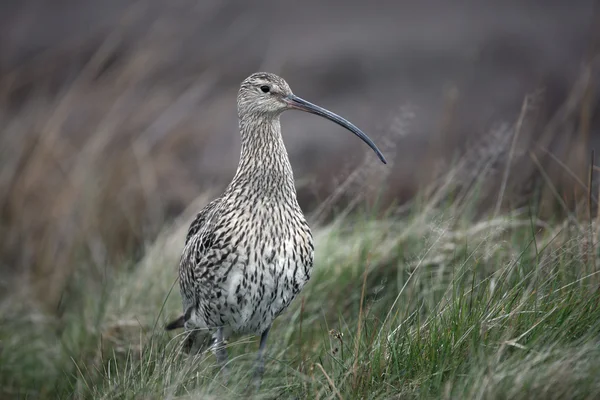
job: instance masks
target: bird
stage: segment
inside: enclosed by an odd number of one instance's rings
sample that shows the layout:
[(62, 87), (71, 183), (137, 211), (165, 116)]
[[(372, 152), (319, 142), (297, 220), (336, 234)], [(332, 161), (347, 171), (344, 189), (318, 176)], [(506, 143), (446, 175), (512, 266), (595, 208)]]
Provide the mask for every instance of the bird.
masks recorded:
[(188, 334), (185, 347), (189, 352), (198, 338), (198, 332), (208, 332), (212, 337), (212, 350), (223, 371), (227, 368), (227, 351), (224, 345), (232, 335), (260, 335), (260, 342), (254, 368), (254, 386), (259, 389), (264, 372), (264, 356), (267, 340), (273, 321), (286, 310), (310, 279), (314, 261), (314, 248), (313, 235), (297, 199), (293, 172), (281, 132), (280, 115), (286, 110), (298, 110), (314, 114), (330, 120), (352, 132), (368, 145), (385, 165), (386, 160), (373, 141), (355, 125), (334, 113), (294, 95), (287, 82), (273, 73), (257, 72), (244, 79), (240, 86), (237, 97), (238, 120), (241, 139), (241, 154), (235, 175), (220, 197), (214, 199), (198, 212), (188, 229), (179, 263), (179, 287), (182, 300), (182, 314), (165, 326), (167, 330), (183, 328)]

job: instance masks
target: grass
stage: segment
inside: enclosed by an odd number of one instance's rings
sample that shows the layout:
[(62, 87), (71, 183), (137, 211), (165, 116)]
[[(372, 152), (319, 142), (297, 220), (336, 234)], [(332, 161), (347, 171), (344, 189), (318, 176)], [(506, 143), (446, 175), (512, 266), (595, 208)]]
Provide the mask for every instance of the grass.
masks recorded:
[[(594, 240), (587, 229), (576, 225), (545, 225), (524, 214), (517, 214), (476, 222), (449, 206), (445, 209), (415, 206), (406, 216), (376, 219), (370, 214), (346, 218), (316, 229), (316, 265), (311, 281), (288, 311), (276, 321), (269, 339), (267, 369), (258, 398), (378, 399), (394, 398), (555, 399), (561, 398), (588, 399), (600, 397), (600, 313)], [(0, 328), (0, 396), (11, 398), (92, 398), (96, 399), (165, 398), (246, 398), (258, 337), (235, 338), (229, 345), (232, 375), (225, 385), (211, 354), (186, 357), (179, 351), (184, 334), (163, 332), (162, 325), (180, 312), (179, 293), (175, 283), (177, 259), (185, 224), (174, 224), (148, 249), (142, 262), (127, 268), (107, 268), (103, 276), (95, 280), (84, 274), (73, 277), (59, 318), (52, 318), (43, 313), (32, 313), (25, 301), (14, 299), (3, 307)]]

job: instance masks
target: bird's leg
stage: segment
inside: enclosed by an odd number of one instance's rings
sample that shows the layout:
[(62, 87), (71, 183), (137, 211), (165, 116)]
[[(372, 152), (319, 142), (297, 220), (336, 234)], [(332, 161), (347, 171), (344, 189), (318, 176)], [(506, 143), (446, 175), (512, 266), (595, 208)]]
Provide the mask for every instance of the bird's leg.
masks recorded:
[(268, 327), (261, 335), (260, 343), (258, 351), (257, 358), (255, 362), (254, 377), (254, 386), (257, 391), (260, 387), (265, 368), (264, 364), (264, 353), (266, 346), (267, 338), (269, 333), (270, 327)]
[(183, 345), (183, 349), (186, 354), (191, 355), (195, 342), (196, 332), (194, 331), (190, 331), (186, 332), (186, 336), (187, 335), (184, 341)]
[(215, 355), (216, 359), (222, 370), (223, 375), (227, 378), (228, 369), (226, 365), (228, 357), (227, 351), (225, 347), (223, 330), (222, 326), (216, 330), (214, 340), (213, 351)]

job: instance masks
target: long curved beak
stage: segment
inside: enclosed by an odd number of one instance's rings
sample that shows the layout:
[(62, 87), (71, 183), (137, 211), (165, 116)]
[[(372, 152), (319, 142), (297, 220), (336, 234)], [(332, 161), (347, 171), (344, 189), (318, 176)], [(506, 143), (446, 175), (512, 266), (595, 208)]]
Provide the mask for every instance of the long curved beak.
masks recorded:
[(283, 98), (289, 107), (321, 116), (330, 120), (347, 129), (356, 135), (372, 149), (377, 155), (380, 160), (385, 164), (387, 163), (383, 155), (372, 140), (368, 136), (352, 123), (341, 117), (323, 108), (309, 102), (299, 97), (292, 94)]

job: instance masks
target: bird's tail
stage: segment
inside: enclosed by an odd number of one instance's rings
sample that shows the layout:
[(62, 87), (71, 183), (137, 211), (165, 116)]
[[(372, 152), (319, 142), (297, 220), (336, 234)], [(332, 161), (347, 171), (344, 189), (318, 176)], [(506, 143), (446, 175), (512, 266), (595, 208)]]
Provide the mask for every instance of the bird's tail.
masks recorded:
[(185, 323), (185, 316), (182, 314), (176, 319), (172, 321), (165, 326), (165, 330), (170, 331), (168, 330), (173, 330), (181, 328), (183, 328)]
[(186, 327), (185, 326), (185, 322), (190, 319), (191, 314), (194, 308), (190, 307), (186, 310), (185, 314), (181, 314), (178, 318), (172, 321), (165, 326), (165, 330), (170, 331), (168, 330), (173, 330)]
[[(186, 353), (191, 354), (189, 353), (196, 354), (202, 352), (209, 348), (214, 340), (209, 332), (205, 330), (193, 330), (188, 332), (183, 344), (183, 349)], [(192, 310), (191, 306), (186, 312), (187, 313), (181, 315), (177, 318), (165, 325), (165, 330), (168, 331), (186, 327), (185, 323), (190, 317)]]

